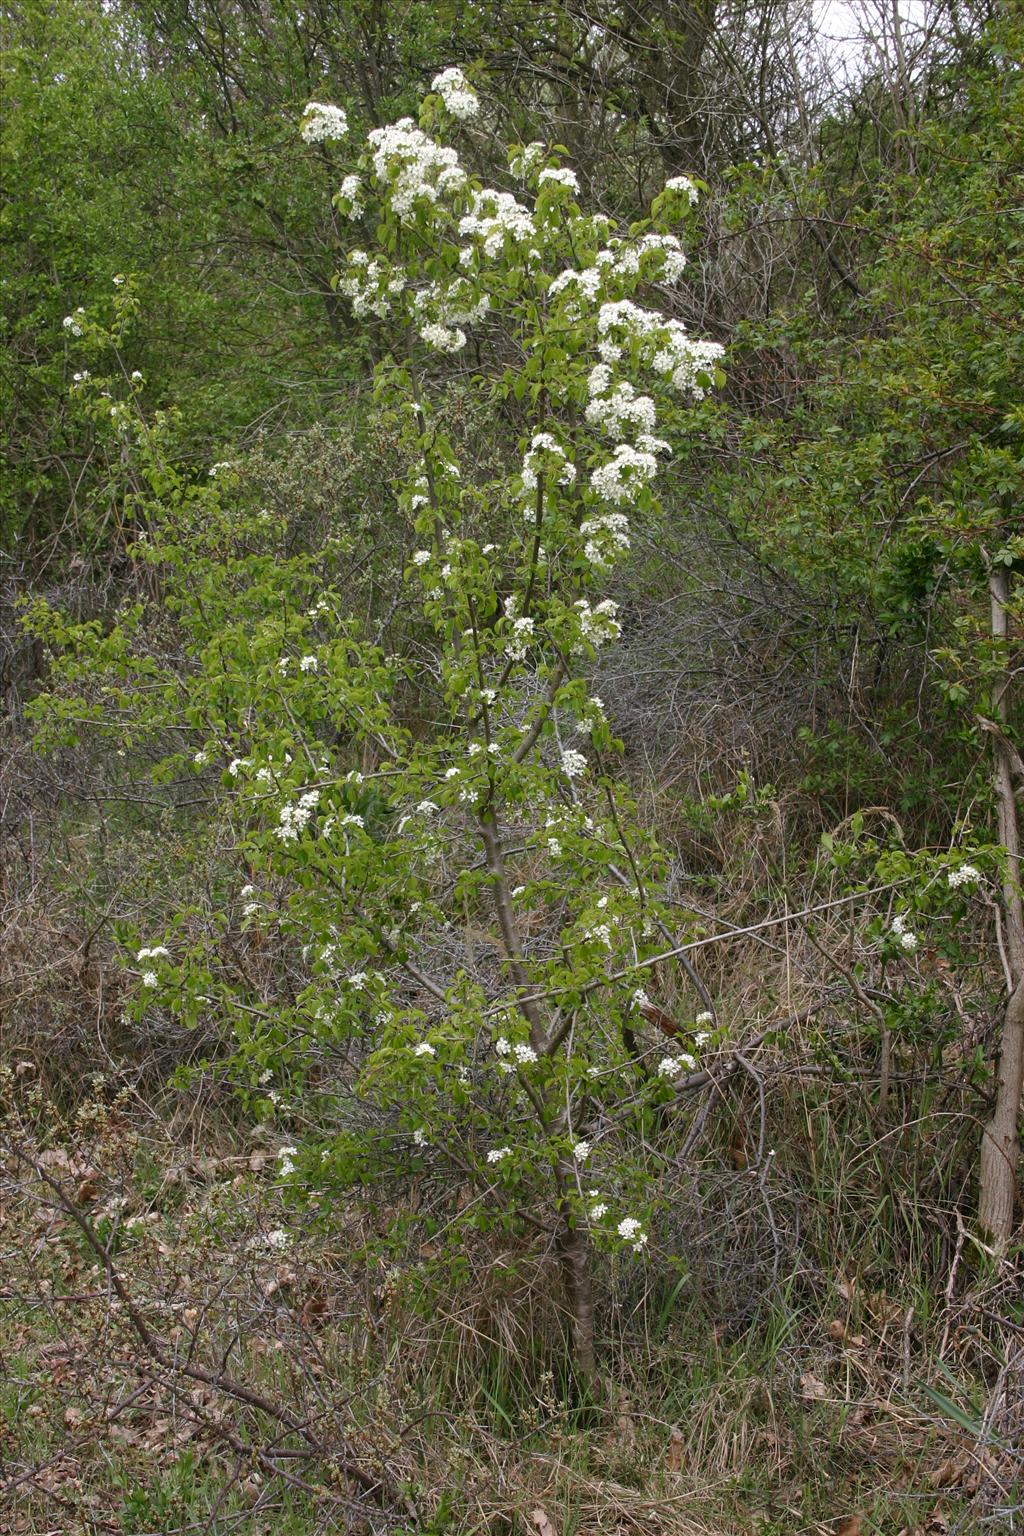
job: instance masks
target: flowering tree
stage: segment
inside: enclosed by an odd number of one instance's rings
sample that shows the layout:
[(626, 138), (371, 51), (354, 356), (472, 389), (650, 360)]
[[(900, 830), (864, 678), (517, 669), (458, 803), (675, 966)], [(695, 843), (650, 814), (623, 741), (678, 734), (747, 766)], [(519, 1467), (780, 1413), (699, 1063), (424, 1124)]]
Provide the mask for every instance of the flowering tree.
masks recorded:
[[(208, 777), (219, 763), (248, 880), (221, 916), (220, 929), (286, 933), (303, 955), (301, 974), (272, 998), (227, 963), (222, 945), (184, 943), (180, 934), (138, 948), (140, 1009), (159, 1000), (192, 1018), (216, 1006), (234, 1020), (237, 1076), (262, 1116), (281, 1115), (283, 1095), (321, 1129), (282, 1148), (279, 1173), (298, 1188), (371, 1180), (405, 1165), (473, 1187), (456, 1221), (532, 1230), (560, 1254), (580, 1373), (594, 1374), (590, 1255), (596, 1245), (643, 1255), (653, 1206), (637, 1150), (651, 1115), (695, 1057), (641, 1044), (645, 976), (665, 946), (667, 912), (658, 897), (662, 860), (615, 775), (613, 730), (586, 677), (595, 652), (616, 642), (621, 623), (603, 585), (629, 549), (631, 520), (655, 515), (655, 485), (673, 424), (715, 381), (721, 347), (691, 338), (660, 306), (686, 265), (678, 235), (698, 195), (688, 178), (670, 180), (645, 221), (618, 231), (607, 217), (582, 212), (576, 175), (539, 142), (510, 151), (511, 192), (479, 185), (440, 134), (479, 117), (481, 102), (458, 69), (438, 75), (419, 115), (373, 131), (334, 200), (340, 212), (376, 229), (373, 250), (351, 249), (337, 283), (356, 315), (379, 321), (389, 352), (376, 374), (380, 410), (394, 423), (409, 470), (397, 498), (416, 539), (406, 573), (430, 637), (425, 661), (390, 655), (364, 637), (331, 588), (317, 590), (309, 567), (289, 568), (287, 597), (263, 562), (243, 594), (219, 549), (232, 534), (230, 464), (197, 488), (170, 474), (151, 427), (136, 430), (153, 490), (141, 556), (163, 566), (191, 644), (192, 668), (162, 695), (193, 771)], [(503, 463), (458, 436), (444, 413), (450, 354), (476, 354), (475, 378), (516, 445)], [(332, 158), (349, 128), (342, 109), (311, 102), (301, 135)], [(127, 432), (125, 406), (87, 378), (78, 384)], [(91, 665), (125, 668), (125, 646), (96, 636)], [(428, 705), (429, 725), (409, 704), (417, 689)], [(321, 1070), (333, 1052), (347, 1062), (340, 1075)]]

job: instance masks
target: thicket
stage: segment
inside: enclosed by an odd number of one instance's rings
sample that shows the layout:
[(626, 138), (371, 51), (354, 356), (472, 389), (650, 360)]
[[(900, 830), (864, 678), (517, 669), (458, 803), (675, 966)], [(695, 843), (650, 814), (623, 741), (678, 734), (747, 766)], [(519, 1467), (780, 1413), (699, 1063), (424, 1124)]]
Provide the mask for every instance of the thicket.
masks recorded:
[[(788, 1360), (791, 1338), (821, 1334), (868, 1378), (965, 1435), (956, 1474), (958, 1530), (1020, 1517), (1019, 1122), (1024, 1061), (1024, 926), (1020, 874), (1024, 240), (1021, 29), (1014, 15), (945, 5), (863, 21), (864, 56), (824, 54), (799, 6), (351, 5), (30, 3), (5, 13), (3, 734), (5, 1143), (11, 1180), (58, 1204), (121, 1297), (119, 1206), (90, 1191), (102, 1144), (140, 1198), (132, 1095), (213, 1145), (242, 1147), (283, 1202), (269, 1248), (333, 1254), (341, 1222), (359, 1230), (357, 1270), (383, 1274), (387, 1316), (369, 1329), (402, 1420), (429, 1390), (483, 1404), (499, 1436), (551, 1398), (576, 1431), (640, 1390), (676, 1423), (674, 1363), (685, 1359), (695, 1404), (700, 1334), (759, 1358), (763, 1390), (795, 1370), (804, 1407), (827, 1396), (817, 1355)], [(453, 1529), (463, 1515), (405, 1465), (402, 1436), (359, 1457), (367, 1420), (334, 1444), (305, 1400), (279, 1444), (326, 1465), (399, 1522)], [(861, 1505), (879, 1529), (917, 1529), (915, 1482), (891, 1456), (891, 1507)], [(713, 1461), (701, 1417), (669, 1443), (669, 1470), (697, 1480)], [(271, 1483), (282, 1473), (263, 1394), (242, 1437)], [(217, 1329), (191, 1328), (189, 1360), (225, 1391)], [(172, 1380), (168, 1345), (135, 1313), (135, 1336)], [(805, 1464), (775, 1427), (779, 1485)], [(764, 1402), (742, 1390), (739, 1423), (764, 1420)], [(391, 1379), (412, 1318), (418, 1343)]]

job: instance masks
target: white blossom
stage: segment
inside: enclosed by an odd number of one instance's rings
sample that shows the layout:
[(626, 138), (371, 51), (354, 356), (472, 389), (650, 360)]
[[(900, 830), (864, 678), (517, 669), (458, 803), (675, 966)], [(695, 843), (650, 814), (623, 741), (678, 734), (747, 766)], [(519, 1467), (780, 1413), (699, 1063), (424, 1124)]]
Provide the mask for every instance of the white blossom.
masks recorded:
[(695, 1070), (696, 1062), (693, 1056), (687, 1053), (682, 1053), (677, 1056), (666, 1056), (661, 1059), (658, 1068), (658, 1075), (673, 1078), (685, 1071)]
[(658, 470), (657, 459), (653, 453), (637, 449), (627, 443), (621, 443), (615, 448), (612, 459), (591, 472), (591, 487), (602, 499), (618, 504), (631, 500), (637, 489), (654, 478)]
[(562, 770), (570, 779), (582, 775), (587, 769), (587, 760), (584, 754), (572, 749), (567, 749), (562, 752), (561, 761)]
[(678, 240), (674, 235), (645, 234), (640, 241), (641, 253), (657, 252), (662, 255), (662, 274), (669, 283), (677, 282), (682, 276), (686, 266), (686, 257)]
[(436, 1053), (435, 1049), (431, 1043), (424, 1041), (417, 1044), (413, 1049), (412, 1054), (416, 1057), (435, 1057)]
[(529, 642), (534, 633), (534, 620), (530, 617), (521, 617), (514, 620), (512, 625), (513, 633), (506, 641), (505, 649), (509, 657), (514, 660), (521, 660), (525, 657)]
[(462, 120), (466, 120), (476, 116), (479, 111), (479, 99), (460, 69), (456, 67), (450, 67), (434, 77), (431, 84), (431, 89), (439, 93), (447, 110), (452, 116)]
[(589, 1157), (592, 1150), (592, 1144), (583, 1138), (574, 1145), (572, 1150), (572, 1154), (575, 1161), (580, 1162), (584, 1161)]
[(572, 318), (577, 318), (582, 314), (582, 302), (595, 303), (604, 281), (604, 275), (599, 267), (591, 266), (580, 270), (570, 268), (564, 269), (550, 283), (548, 291), (549, 297), (555, 297), (564, 292), (568, 295), (566, 303), (567, 312)]
[(509, 168), (512, 174), (525, 181), (543, 160), (545, 153), (545, 145), (537, 140), (525, 146), (516, 146), (510, 151)]
[(401, 220), (408, 221), (413, 217), (417, 204), (435, 204), (443, 193), (460, 190), (467, 180), (454, 149), (438, 144), (418, 128), (411, 118), (404, 118), (389, 126), (371, 131), (367, 139), (373, 151), (374, 171), (380, 183), (387, 188), (392, 207)]
[(148, 970), (142, 974), (142, 985), (147, 988), (155, 988), (158, 984), (158, 974), (152, 970)]
[(698, 191), (692, 180), (687, 175), (678, 175), (667, 180), (664, 189), (683, 193), (688, 199), (692, 207), (698, 202)]
[(349, 219), (354, 220), (361, 216), (363, 209), (361, 198), (361, 181), (359, 176), (354, 173), (345, 177), (339, 189), (339, 196), (348, 203), (347, 215)]
[(282, 806), (279, 813), (279, 824), (274, 830), (276, 836), (283, 842), (296, 841), (309, 822), (313, 810), (318, 804), (320, 797), (319, 791), (314, 789), (303, 793), (296, 804)]
[(908, 914), (897, 912), (891, 920), (891, 931), (901, 947), (910, 954), (917, 950), (918, 944), (917, 937), (907, 929)]
[(670, 376), (673, 387), (677, 392), (691, 392), (697, 400), (703, 398), (706, 389), (698, 383), (698, 374), (712, 373), (716, 364), (724, 354), (724, 348), (716, 342), (690, 339), (680, 321), (670, 321), (665, 326), (661, 344), (651, 360), (652, 366), (656, 373)]
[(573, 192), (578, 193), (580, 189), (578, 179), (574, 171), (569, 168), (556, 168), (548, 167), (541, 171), (538, 177), (538, 185), (553, 184), (559, 185)]
[(599, 1220), (607, 1214), (609, 1207), (604, 1201), (595, 1203), (590, 1209), (589, 1214), (592, 1220)]
[[(574, 605), (578, 616), (582, 640), (598, 647), (618, 637), (622, 629), (615, 618), (619, 606), (611, 599), (606, 599), (592, 608), (588, 600), (580, 599)], [(581, 647), (576, 645), (573, 650), (578, 653)]]
[(499, 1163), (505, 1158), (512, 1155), (512, 1149), (507, 1145), (502, 1147), (490, 1150), (487, 1154), (487, 1161), (490, 1165)]
[(300, 671), (305, 673), (318, 671), (319, 662), (316, 655), (311, 654), (301, 657), (299, 664)]
[(430, 323), (421, 327), (419, 334), (423, 340), (435, 350), (452, 353), (461, 350), (466, 344), (466, 333), (460, 328), (450, 328), (438, 323)]
[[(638, 394), (630, 383), (623, 381), (609, 394), (607, 383), (602, 391), (597, 388), (603, 380), (603, 373), (609, 372), (606, 365), (598, 364), (592, 369), (588, 383), (591, 395), (585, 414), (588, 422), (593, 426), (599, 426), (611, 436), (620, 438), (624, 427), (629, 426), (644, 434), (652, 434), (656, 424), (656, 407), (650, 396)], [(598, 379), (593, 376), (603, 370)]]
[(584, 539), (584, 554), (589, 563), (599, 570), (608, 569), (618, 557), (628, 552), (630, 545), (629, 522), (625, 514), (615, 511), (608, 511), (585, 519), (580, 525), (580, 534)]
[(533, 219), (528, 211), (511, 194), (486, 189), (472, 194), (471, 212), (460, 219), (459, 232), (462, 237), (475, 236), (480, 239), (485, 256), (493, 259), (500, 255), (508, 238), (519, 242), (531, 240), (535, 233)]
[(346, 136), (348, 129), (347, 115), (342, 109), (335, 106), (311, 101), (307, 104), (300, 129), (301, 136), (306, 143), (313, 144), (340, 139)]
[(647, 1235), (643, 1232), (641, 1224), (636, 1218), (626, 1217), (620, 1221), (617, 1228), (618, 1234), (638, 1252), (647, 1244)]
[[(559, 485), (571, 486), (576, 480), (576, 468), (567, 459), (565, 450), (550, 433), (539, 432), (533, 435), (530, 448), (524, 458), (521, 476), (524, 490), (533, 492), (538, 486), (538, 468), (544, 465), (545, 458), (555, 461), (552, 467), (557, 469), (556, 481)], [(533, 509), (529, 508), (529, 515), (533, 517)]]
[(948, 887), (954, 890), (966, 885), (976, 884), (982, 880), (981, 872), (974, 866), (968, 863), (961, 866), (957, 869), (949, 871), (947, 878)]

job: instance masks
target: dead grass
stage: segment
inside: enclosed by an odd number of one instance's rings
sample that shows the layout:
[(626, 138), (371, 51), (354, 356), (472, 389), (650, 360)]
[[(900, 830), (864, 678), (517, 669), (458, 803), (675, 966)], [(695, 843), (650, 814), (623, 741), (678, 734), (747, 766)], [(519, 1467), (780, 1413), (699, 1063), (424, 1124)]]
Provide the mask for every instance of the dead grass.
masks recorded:
[[(1021, 1335), (1010, 1270), (983, 1278), (962, 1247), (947, 1297), (926, 1316), (921, 1296), (893, 1295), (836, 1271), (819, 1308), (776, 1300), (739, 1331), (716, 1326), (700, 1300), (686, 1297), (666, 1316), (654, 1269), (606, 1279), (603, 1303), (606, 1400), (596, 1407), (576, 1400), (559, 1356), (560, 1336), (543, 1264), (527, 1251), (480, 1250), (466, 1283), (452, 1287), (433, 1251), (388, 1247), (386, 1230), (400, 1211), (353, 1203), (328, 1219), (284, 1204), (265, 1145), (239, 1142), (229, 1126), (180, 1124), (142, 1117), (132, 1096), (107, 1085), (67, 1123), (23, 1080), (9, 1078), (0, 1220), (3, 1483), (1, 1529), (19, 1533), (270, 1532), (301, 1536), (333, 1530), (581, 1536), (613, 1532), (697, 1536), (738, 1532), (963, 1532), (1019, 1523)], [(147, 1349), (112, 1278), (114, 1274), (163, 1354)], [(110, 1254), (102, 1260), (82, 1224)]]

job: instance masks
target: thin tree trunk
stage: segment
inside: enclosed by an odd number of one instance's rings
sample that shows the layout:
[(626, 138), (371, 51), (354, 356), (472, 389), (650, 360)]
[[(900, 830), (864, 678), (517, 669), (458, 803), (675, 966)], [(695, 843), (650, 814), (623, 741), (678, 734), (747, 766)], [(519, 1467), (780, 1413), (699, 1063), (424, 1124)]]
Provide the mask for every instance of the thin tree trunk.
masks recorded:
[(585, 1384), (596, 1400), (598, 1383), (596, 1362), (594, 1312), (591, 1267), (587, 1239), (570, 1212), (565, 1211), (560, 1246), (565, 1292), (572, 1325), (574, 1364), (578, 1380)]
[[(1011, 988), (1002, 1026), (994, 1110), (983, 1135), (979, 1168), (979, 1225), (999, 1249), (1006, 1245), (1013, 1231), (1016, 1176), (1020, 1153), (1018, 1126), (1024, 1082), (1024, 903), (1021, 890), (1021, 838), (1010, 745), (1003, 731), (1009, 717), (1009, 657), (993, 688), (992, 709), (996, 728), (992, 733), (992, 741), (998, 836), (1007, 853), (1003, 900)], [(1010, 592), (1009, 574), (1004, 566), (990, 574), (992, 636), (1005, 649), (1009, 631), (1008, 607)]]
[(994, 1111), (983, 1133), (979, 1170), (979, 1225), (997, 1247), (1002, 1248), (1010, 1240), (1014, 1225), (1014, 1207), (1020, 1149), (1017, 1128), (1024, 1077), (1024, 981), (1022, 977), (1010, 999), (1004, 1016)]

